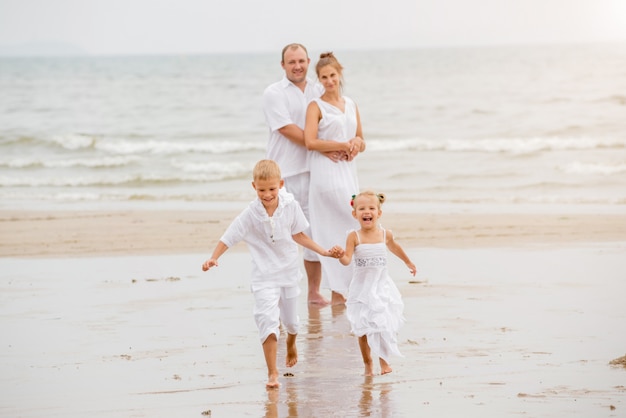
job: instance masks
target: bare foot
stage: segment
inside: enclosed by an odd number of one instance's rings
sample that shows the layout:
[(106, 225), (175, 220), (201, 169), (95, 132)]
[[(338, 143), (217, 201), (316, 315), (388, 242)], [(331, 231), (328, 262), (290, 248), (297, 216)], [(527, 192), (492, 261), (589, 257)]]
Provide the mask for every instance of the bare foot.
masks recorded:
[(374, 375), (373, 364), (372, 362), (368, 362), (370, 363), (365, 363), (364, 374), (365, 376), (369, 376), (370, 377)]
[(331, 305), (339, 305), (347, 303), (345, 297), (341, 294), (333, 291), (331, 297)]
[(298, 356), (296, 344), (296, 335), (288, 334), (287, 337), (286, 349), (287, 353), (286, 358), (286, 367), (292, 367), (296, 364), (298, 360)]
[(384, 375), (392, 372), (392, 368), (391, 367), (387, 362), (382, 359), (380, 359), (381, 375)]
[(280, 384), (278, 380), (278, 372), (274, 372), (276, 373), (270, 373), (268, 376), (268, 381), (266, 384), (266, 388), (271, 389), (279, 388)]
[(331, 302), (326, 299), (319, 292), (317, 293), (309, 293), (308, 296), (308, 303), (313, 305), (326, 306), (330, 304), (330, 303)]

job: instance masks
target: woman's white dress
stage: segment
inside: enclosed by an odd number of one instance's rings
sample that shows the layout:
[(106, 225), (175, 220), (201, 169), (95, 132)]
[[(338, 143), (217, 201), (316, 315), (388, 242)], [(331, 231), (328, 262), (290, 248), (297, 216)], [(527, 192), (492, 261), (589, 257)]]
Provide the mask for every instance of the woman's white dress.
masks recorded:
[[(366, 335), (373, 356), (382, 358), (389, 363), (389, 359), (392, 355), (401, 356), (397, 343), (397, 333), (404, 321), (403, 311), (404, 305), (399, 291), (388, 273), (387, 262), (386, 232), (383, 228), (383, 241), (378, 243), (360, 243), (354, 248), (354, 274), (349, 289), (346, 313), (351, 326), (351, 332), (359, 337)], [(357, 230), (357, 236), (359, 243), (360, 238)]]
[[(335, 245), (345, 246), (348, 231), (359, 227), (357, 222), (352, 216), (351, 197), (359, 191), (355, 161), (344, 161), (334, 162), (324, 155), (318, 152), (310, 152), (308, 158), (310, 170), (309, 213), (312, 239), (323, 247), (328, 249)], [(345, 97), (345, 112), (320, 99), (315, 99), (321, 111), (322, 118), (319, 122), (318, 133), (318, 139), (346, 142), (355, 137), (357, 128), (356, 105), (351, 99)], [(352, 275), (352, 267), (342, 265), (332, 258), (320, 257), (320, 261), (322, 265), (322, 287), (327, 288), (346, 296)]]

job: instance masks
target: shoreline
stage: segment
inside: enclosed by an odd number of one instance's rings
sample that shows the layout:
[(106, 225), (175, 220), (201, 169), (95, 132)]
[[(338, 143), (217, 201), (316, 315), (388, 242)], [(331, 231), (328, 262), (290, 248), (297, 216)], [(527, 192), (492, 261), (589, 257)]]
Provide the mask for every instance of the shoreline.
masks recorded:
[[(210, 252), (239, 210), (209, 211), (192, 210), (178, 211), (173, 210), (47, 211), (22, 211), (0, 210), (0, 257), (32, 258), (37, 257), (64, 257), (134, 255), (156, 255)], [(564, 245), (582, 243), (626, 242), (626, 214), (527, 214), (518, 213), (486, 214), (475, 213), (463, 214), (403, 213), (389, 211), (382, 214), (381, 223), (385, 228), (393, 230), (397, 240), (406, 248), (465, 248), (514, 247), (540, 244), (549, 245)], [(245, 249), (245, 244), (240, 244), (231, 250)]]

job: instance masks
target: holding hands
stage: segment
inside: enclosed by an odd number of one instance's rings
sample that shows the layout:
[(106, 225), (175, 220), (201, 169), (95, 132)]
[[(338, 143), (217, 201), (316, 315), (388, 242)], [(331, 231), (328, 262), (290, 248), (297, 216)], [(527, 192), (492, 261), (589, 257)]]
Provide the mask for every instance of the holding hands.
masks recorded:
[(335, 258), (341, 258), (344, 254), (345, 252), (343, 248), (339, 246), (335, 245), (328, 251), (329, 253), (328, 257), (329, 256)]

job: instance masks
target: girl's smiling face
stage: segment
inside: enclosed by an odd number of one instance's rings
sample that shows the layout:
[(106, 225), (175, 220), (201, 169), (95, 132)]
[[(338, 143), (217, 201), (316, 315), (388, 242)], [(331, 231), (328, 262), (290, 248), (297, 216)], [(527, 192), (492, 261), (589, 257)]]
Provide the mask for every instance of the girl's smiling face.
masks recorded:
[(360, 224), (362, 229), (368, 229), (376, 227), (378, 220), (382, 213), (379, 200), (377, 196), (361, 195), (354, 200), (353, 216), (357, 219)]

